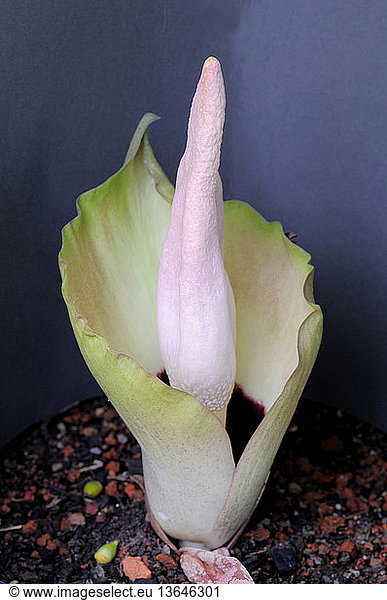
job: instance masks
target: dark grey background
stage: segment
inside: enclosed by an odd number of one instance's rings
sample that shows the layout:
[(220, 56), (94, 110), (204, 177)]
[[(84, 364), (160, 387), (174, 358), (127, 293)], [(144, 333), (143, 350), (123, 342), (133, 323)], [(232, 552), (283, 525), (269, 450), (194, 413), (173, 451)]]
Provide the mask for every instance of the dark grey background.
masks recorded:
[(225, 197), (243, 199), (254, 205), (267, 219), (281, 220), (286, 230), (298, 231), (300, 244), (311, 252), (316, 269), (316, 298), (325, 311), (325, 332), (322, 349), (307, 392), (309, 396), (355, 413), (380, 426), (387, 427), (386, 404), (385, 292), (386, 180), (386, 4), (378, 0), (270, 1), (108, 1), (76, 0), (41, 2), (3, 0), (0, 21), (0, 98), (1, 304), (1, 441), (61, 406), (99, 393), (77, 349), (61, 296), (56, 258), (60, 245), (60, 228), (75, 215), (75, 197), (102, 182), (120, 166), (136, 123), (145, 111), (157, 112), (163, 120), (152, 126), (151, 139), (156, 155), (173, 182), (184, 144), (188, 110), (203, 60), (212, 53), (222, 61), (228, 96), (228, 107), (222, 165)]

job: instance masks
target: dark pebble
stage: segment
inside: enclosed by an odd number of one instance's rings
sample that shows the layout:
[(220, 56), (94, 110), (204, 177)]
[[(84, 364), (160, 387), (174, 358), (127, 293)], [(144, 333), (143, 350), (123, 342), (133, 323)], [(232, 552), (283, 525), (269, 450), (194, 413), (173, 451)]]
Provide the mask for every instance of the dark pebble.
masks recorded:
[(45, 528), (45, 533), (49, 533), (52, 537), (55, 537), (57, 530), (55, 529), (51, 525), (47, 525)]
[(296, 570), (297, 566), (297, 558), (295, 549), (289, 544), (283, 544), (281, 543), (269, 550), (272, 557), (276, 567), (279, 573), (290, 573)]
[(98, 502), (100, 510), (102, 509), (109, 504), (109, 497), (107, 496), (102, 496), (102, 497), (98, 499)]
[(62, 577), (67, 578), (72, 574), (74, 570), (73, 566), (69, 563), (66, 563), (66, 562), (62, 565), (61, 566), (61, 571)]
[(82, 527), (78, 527), (74, 535), (73, 536), (73, 541), (77, 540), (83, 536), (84, 534), (84, 528)]
[(262, 563), (262, 558), (264, 554), (260, 552), (260, 554), (256, 553), (248, 557), (244, 560), (243, 559), (243, 564), (246, 568), (248, 570), (253, 570), (260, 566)]
[(137, 584), (155, 584), (158, 582), (152, 579), (138, 578), (132, 583)]
[(52, 562), (55, 560), (55, 552), (52, 551), (45, 548), (42, 548), (40, 552), (41, 558), (43, 559), (45, 563)]
[[(69, 492), (62, 488), (64, 487), (59, 487), (54, 485), (52, 485), (50, 489), (50, 491), (54, 494), (60, 494), (68, 496), (71, 496), (72, 494), (73, 493)], [(63, 479), (63, 485), (67, 485), (65, 484), (67, 483), (65, 479)]]
[(126, 469), (129, 474), (137, 474), (142, 472), (142, 464), (141, 459), (132, 459), (129, 461), (125, 461), (125, 465)]
[(345, 565), (351, 562), (351, 558), (350, 554), (346, 551), (342, 551), (339, 555), (338, 560), (339, 564), (344, 565)]

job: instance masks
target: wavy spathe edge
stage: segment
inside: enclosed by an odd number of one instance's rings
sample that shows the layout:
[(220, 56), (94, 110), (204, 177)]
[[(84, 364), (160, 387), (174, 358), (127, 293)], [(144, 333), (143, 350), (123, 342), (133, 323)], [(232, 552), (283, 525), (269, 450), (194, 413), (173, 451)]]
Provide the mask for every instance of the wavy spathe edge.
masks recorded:
[[(150, 125), (160, 119), (158, 115), (148, 112), (143, 115), (139, 122), (133, 135), (122, 166), (114, 173), (98, 185), (83, 193), (76, 199), (75, 205), (77, 214), (61, 229), (61, 247), (58, 256), (59, 268), (62, 280), (61, 292), (66, 304), (72, 306), (74, 312), (74, 316), (83, 318), (85, 321), (85, 329), (89, 332), (89, 335), (96, 335), (105, 341), (107, 349), (114, 354), (127, 356), (139, 365), (134, 356), (112, 349), (107, 338), (103, 333), (93, 329), (88, 324), (88, 319), (78, 311), (75, 301), (70, 298), (69, 294), (65, 291), (68, 283), (68, 276), (67, 272), (68, 264), (62, 255), (65, 245), (65, 238), (66, 232), (71, 230), (75, 225), (83, 220), (82, 205), (80, 204), (93, 203), (93, 192), (104, 187), (108, 182), (117, 177), (127, 168), (129, 163), (134, 159), (143, 144), (143, 164), (146, 170), (153, 181), (154, 187), (161, 199), (171, 204), (173, 194), (166, 192), (166, 181), (173, 192), (173, 187), (164, 173), (156, 159), (148, 139), (147, 130)], [(164, 178), (164, 187), (162, 180)]]
[[(295, 355), (294, 367), (288, 373), (282, 387), (278, 389), (277, 393), (269, 406), (257, 398), (251, 390), (245, 388), (242, 376), (240, 380), (237, 367), (236, 383), (257, 403), (264, 407), (266, 415), (282, 393), (287, 383), (299, 366), (300, 358), (298, 345), (299, 341), (299, 331), (304, 321), (316, 310), (321, 310), (320, 306), (315, 303), (313, 292), (313, 283), (314, 267), (311, 263), (311, 254), (298, 245), (294, 243), (285, 235), (282, 224), (278, 221), (268, 221), (254, 208), (246, 202), (237, 200), (229, 200), (224, 203), (228, 207), (228, 227), (232, 228), (234, 222), (237, 226), (240, 221), (241, 217), (258, 229), (258, 235), (260, 230), (271, 237), (274, 246), (282, 244), (293, 261), (291, 268), (295, 274), (297, 268), (300, 273), (296, 288), (300, 292), (299, 300), (304, 306), (304, 316), (298, 323), (297, 331), (294, 332)], [(225, 260), (226, 271), (232, 265), (233, 259)], [(230, 276), (232, 286), (234, 277)], [(225, 231), (225, 241), (228, 235)]]

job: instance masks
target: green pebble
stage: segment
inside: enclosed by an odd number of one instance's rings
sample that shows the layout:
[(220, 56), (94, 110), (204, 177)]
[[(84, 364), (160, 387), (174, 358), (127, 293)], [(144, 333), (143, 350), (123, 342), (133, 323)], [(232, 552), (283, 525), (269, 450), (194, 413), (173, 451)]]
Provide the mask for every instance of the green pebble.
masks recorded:
[(109, 543), (108, 543), (101, 546), (94, 555), (95, 560), (99, 564), (106, 564), (110, 562), (115, 558), (117, 551), (118, 541), (114, 541)]
[(89, 481), (84, 485), (83, 490), (84, 493), (87, 497), (92, 498), (96, 498), (101, 492), (103, 488), (103, 486), (100, 481)]

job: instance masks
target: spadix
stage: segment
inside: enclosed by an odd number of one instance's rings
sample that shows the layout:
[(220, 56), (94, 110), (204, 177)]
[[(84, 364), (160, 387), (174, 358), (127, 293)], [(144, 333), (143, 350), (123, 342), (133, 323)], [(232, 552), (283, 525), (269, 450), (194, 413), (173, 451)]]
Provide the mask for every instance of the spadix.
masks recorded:
[(163, 247), (160, 263), (158, 283), (158, 325), (161, 354), (171, 385), (192, 394), (208, 409), (216, 412), (224, 410), (234, 387), (236, 366), (235, 351), (235, 303), (223, 259), (223, 229), (224, 215), (222, 186), (218, 171), (225, 110), (225, 92), (219, 61), (210, 57), (205, 63), (193, 101), (189, 120), (187, 146), (179, 166), (169, 228)]

